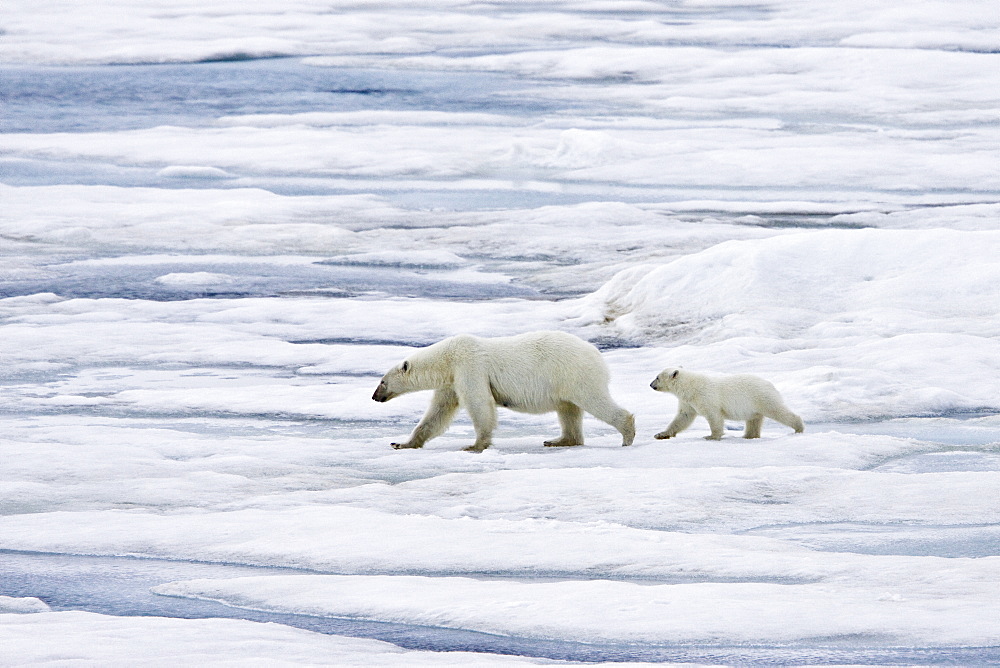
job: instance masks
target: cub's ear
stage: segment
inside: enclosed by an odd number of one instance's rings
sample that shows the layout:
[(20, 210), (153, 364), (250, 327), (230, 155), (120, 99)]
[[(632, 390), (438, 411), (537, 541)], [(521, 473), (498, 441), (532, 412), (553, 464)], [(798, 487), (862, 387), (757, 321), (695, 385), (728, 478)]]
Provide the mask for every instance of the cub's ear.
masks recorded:
[(674, 370), (674, 371), (671, 376), (671, 378), (675, 378), (678, 376), (679, 370)]
[(403, 361), (401, 369), (404, 373), (408, 371), (410, 367), (410, 363), (407, 361)]

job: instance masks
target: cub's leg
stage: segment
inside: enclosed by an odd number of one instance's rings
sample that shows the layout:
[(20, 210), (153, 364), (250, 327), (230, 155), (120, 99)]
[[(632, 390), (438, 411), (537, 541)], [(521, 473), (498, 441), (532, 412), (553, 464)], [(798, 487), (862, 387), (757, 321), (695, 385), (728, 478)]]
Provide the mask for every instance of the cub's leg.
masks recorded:
[(431, 403), (425, 414), (412, 433), (408, 441), (401, 443), (391, 443), (393, 449), (400, 449), (421, 448), (429, 440), (443, 433), (449, 426), (459, 406), (458, 397), (452, 389), (441, 389), (434, 392)]
[(689, 427), (697, 416), (697, 413), (692, 405), (681, 402), (678, 407), (678, 412), (674, 419), (665, 430), (658, 433), (653, 437), (657, 439), (668, 439), (674, 437), (681, 432)]
[(584, 441), (582, 428), (583, 418), (583, 412), (581, 408), (569, 402), (561, 402), (557, 408), (557, 412), (562, 430), (561, 436), (557, 439), (543, 442), (546, 447), (559, 447), (583, 445)]

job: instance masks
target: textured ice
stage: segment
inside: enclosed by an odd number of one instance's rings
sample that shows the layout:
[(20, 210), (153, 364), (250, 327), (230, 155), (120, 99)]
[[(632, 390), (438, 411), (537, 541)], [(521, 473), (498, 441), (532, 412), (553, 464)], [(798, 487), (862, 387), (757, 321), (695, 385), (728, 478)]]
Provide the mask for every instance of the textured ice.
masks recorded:
[[(991, 645), (997, 643), (995, 586), (984, 585), (980, 594), (952, 599), (924, 583), (917, 588), (892, 587), (878, 594), (869, 588), (820, 584), (707, 583), (658, 585), (601, 581), (536, 583), (484, 582), (465, 578), (385, 577), (320, 576), (278, 576), (165, 584), (154, 589), (157, 593), (220, 600), (233, 605), (319, 615), (346, 616), (393, 621), (412, 621), (433, 626), (466, 628), (507, 635), (605, 642), (658, 643), (672, 642), (711, 643), (719, 641), (785, 643), (825, 636), (867, 637), (879, 644), (909, 644), (931, 638), (946, 645)], [(761, 601), (768, 601), (762, 612)]]
[[(1000, 509), (999, 172), (1000, 64), (997, 11), (987, 3), (809, 2), (353, 2), (46, 2), (9, 1), (0, 23), (0, 374), (0, 549), (33, 567), (7, 579), (0, 554), (0, 612), (0, 629), (1, 662), (166, 665), (528, 665), (554, 659), (732, 664), (996, 664)], [(421, 452), (392, 451), (427, 408), (422, 393), (377, 405), (369, 399), (381, 374), (413, 349), (461, 332), (494, 337), (538, 329), (566, 330), (598, 344), (612, 371), (611, 394), (637, 415), (637, 443), (626, 449), (609, 426), (587, 417), (585, 448), (543, 448), (559, 428), (555, 416), (502, 413), (493, 448), (476, 456), (461, 451), (474, 435), (465, 415)], [(767, 422), (761, 440), (744, 441), (733, 423), (720, 442), (706, 443), (702, 421), (668, 443), (652, 439), (676, 411), (675, 399), (649, 390), (649, 381), (665, 366), (766, 376), (807, 423), (804, 435)], [(105, 600), (127, 571), (114, 554), (144, 564), (141, 596)], [(396, 645), (288, 628), (267, 621), (392, 640)], [(223, 606), (234, 619), (166, 619), (163, 615), (202, 616)]]
[(73, 662), (85, 665), (123, 665), (162, 666), (192, 664), (223, 666), (270, 665), (369, 666), (373, 665), (428, 666), (454, 665), (513, 666), (538, 665), (546, 662), (499, 655), (404, 650), (387, 642), (314, 633), (277, 624), (264, 624), (236, 619), (176, 619), (165, 617), (111, 616), (82, 612), (60, 612), (20, 616), (0, 615), (0, 635), (4, 648), (4, 661), (14, 665)]

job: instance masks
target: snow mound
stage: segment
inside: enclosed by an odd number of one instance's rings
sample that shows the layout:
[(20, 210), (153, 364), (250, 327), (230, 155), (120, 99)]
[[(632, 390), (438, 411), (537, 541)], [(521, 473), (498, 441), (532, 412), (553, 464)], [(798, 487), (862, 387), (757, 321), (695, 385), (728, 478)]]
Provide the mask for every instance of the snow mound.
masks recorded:
[(40, 599), (32, 597), (13, 597), (0, 595), (0, 613), (37, 613), (50, 611), (50, 607)]
[(859, 336), (888, 336), (924, 332), (962, 332), (988, 336), (1000, 335), (996, 306), (1000, 301), (1000, 233), (945, 230), (831, 230), (785, 235), (765, 239), (730, 241), (661, 265), (640, 265), (623, 270), (583, 302), (585, 321), (612, 325), (624, 335), (646, 341), (687, 339), (705, 342), (751, 336), (825, 338)]

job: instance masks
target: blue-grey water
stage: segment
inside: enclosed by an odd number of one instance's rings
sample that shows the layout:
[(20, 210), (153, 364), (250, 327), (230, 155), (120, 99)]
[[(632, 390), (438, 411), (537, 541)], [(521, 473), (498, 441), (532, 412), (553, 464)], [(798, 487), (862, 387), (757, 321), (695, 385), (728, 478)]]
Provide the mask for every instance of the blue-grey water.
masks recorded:
[(487, 111), (492, 114), (520, 114), (556, 111), (559, 104), (530, 94), (533, 85), (507, 75), (480, 73), (445, 73), (334, 68), (303, 65), (299, 58), (150, 65), (81, 66), (0, 66), (1, 133), (24, 132), (38, 133), (116, 131), (170, 125), (193, 127), (210, 125), (219, 117), (244, 115), (389, 110)]
[[(550, 84), (523, 80), (511, 75), (480, 72), (448, 73), (319, 67), (307, 65), (297, 58), (144, 65), (68, 66), (0, 66), (0, 133), (45, 133), (123, 131), (163, 126), (206, 127), (227, 116), (300, 113), (429, 110), (455, 112), (488, 112), (492, 114), (534, 117), (570, 109), (576, 104), (547, 98), (536, 93)], [(106, 185), (166, 188), (208, 188), (260, 187), (282, 195), (336, 194), (361, 192), (381, 194), (404, 206), (461, 206), (502, 207), (570, 203), (587, 200), (584, 194), (495, 190), (491, 189), (424, 191), (394, 190), (391, 184), (374, 187), (368, 180), (352, 186), (349, 180), (316, 179), (305, 175), (290, 177), (233, 174), (233, 179), (163, 176), (155, 166), (123, 165), (51, 156), (8, 158), (0, 154), (0, 183), (18, 186), (65, 185)]]
[[(117, 298), (168, 301), (202, 298), (276, 297), (297, 295), (323, 297), (351, 298), (371, 295), (401, 297), (415, 297), (470, 301), (506, 298), (540, 298), (539, 291), (522, 285), (506, 282), (474, 282), (454, 280), (447, 273), (369, 265), (343, 266), (324, 263), (320, 260), (309, 264), (279, 265), (256, 262), (251, 257), (215, 265), (179, 259), (175, 262), (146, 265), (141, 263), (81, 266), (54, 257), (54, 262), (45, 265), (44, 275), (21, 278), (12, 277), (0, 282), (0, 298), (12, 297), (50, 292), (69, 298)], [(155, 280), (168, 273), (218, 272), (227, 279), (217, 284), (176, 285)]]

